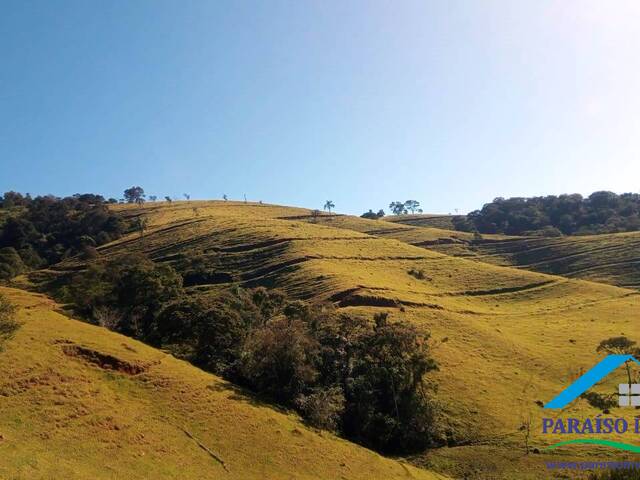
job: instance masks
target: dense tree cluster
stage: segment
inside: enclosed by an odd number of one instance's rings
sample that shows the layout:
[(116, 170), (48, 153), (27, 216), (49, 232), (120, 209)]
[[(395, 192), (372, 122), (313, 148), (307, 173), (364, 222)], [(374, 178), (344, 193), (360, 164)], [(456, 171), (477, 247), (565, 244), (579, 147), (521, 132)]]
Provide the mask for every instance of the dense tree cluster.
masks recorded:
[(99, 324), (132, 336), (156, 343), (158, 336), (157, 318), (165, 304), (179, 297), (182, 293), (182, 277), (168, 265), (155, 263), (143, 256), (133, 254), (121, 257), (114, 261), (98, 261), (91, 264), (86, 271), (75, 276), (70, 284), (64, 288), (63, 295), (74, 302), (79, 313)]
[(237, 288), (219, 294), (187, 295), (182, 291), (182, 278), (171, 266), (154, 263), (139, 255), (91, 264), (86, 272), (79, 273), (64, 290), (65, 300), (74, 302), (81, 313), (94, 322), (169, 350), (175, 355), (248, 388), (278, 403), (297, 410), (314, 426), (335, 431), (380, 451), (397, 453), (419, 450), (435, 442), (433, 401), (422, 379), (437, 366), (429, 354), (428, 337), (406, 322), (391, 322), (386, 314), (379, 314), (373, 320), (339, 313), (330, 305), (317, 305), (289, 299), (282, 291), (260, 288), (249, 290)]
[(514, 235), (527, 234), (537, 234), (551, 236), (566, 234), (589, 234), (610, 233), (640, 230), (640, 195), (632, 193), (618, 194), (606, 191), (598, 191), (585, 198), (578, 194), (524, 198), (517, 197), (505, 199), (497, 198), (492, 202), (484, 205), (482, 209), (470, 213), (466, 218), (461, 217), (454, 220), (457, 230), (475, 231), (483, 233), (498, 233)]
[(378, 212), (374, 212), (371, 209), (360, 216), (363, 218), (377, 220), (385, 216), (385, 212), (381, 208)]
[(13, 192), (7, 192), (0, 199), (0, 278), (10, 278), (28, 268), (38, 268), (55, 263), (68, 256), (88, 250), (117, 238), (123, 233), (125, 226), (121, 219), (107, 209), (104, 198), (98, 195), (88, 194), (79, 194), (69, 197), (61, 198), (50, 196), (40, 196), (33, 198)]
[(411, 213), (412, 214), (419, 213), (423, 213), (423, 211), (420, 207), (420, 202), (416, 200), (407, 200), (403, 202), (401, 201), (395, 201), (390, 203), (389, 208), (394, 215), (399, 215)]
[(124, 198), (127, 203), (132, 203), (141, 204), (145, 202), (145, 193), (143, 188), (139, 186), (132, 186), (124, 191)]

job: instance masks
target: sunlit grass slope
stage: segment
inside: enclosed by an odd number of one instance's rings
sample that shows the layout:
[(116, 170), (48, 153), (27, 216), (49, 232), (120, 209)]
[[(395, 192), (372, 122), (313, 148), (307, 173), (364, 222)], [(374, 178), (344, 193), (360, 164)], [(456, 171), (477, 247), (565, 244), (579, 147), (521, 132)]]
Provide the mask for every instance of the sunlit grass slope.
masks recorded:
[(483, 234), (478, 242), (470, 233), (433, 228), (427, 215), (403, 216), (390, 216), (376, 221), (347, 216), (339, 217), (321, 217), (319, 223), (332, 224), (386, 238), (393, 238), (418, 246), (449, 255), (473, 259), (497, 265), (508, 266), (573, 278), (583, 279), (628, 288), (640, 289), (640, 232), (581, 236), (569, 236), (553, 238), (539, 237), (514, 237)]
[(254, 400), (215, 376), (203, 372), (162, 352), (120, 335), (66, 317), (55, 312), (56, 305), (45, 297), (15, 289), (0, 288), (0, 292), (18, 305), (22, 327), (0, 355), (0, 478), (5, 479), (231, 479), (434, 479), (443, 477), (383, 457), (327, 433), (319, 433), (304, 426), (295, 415), (279, 412)]
[(448, 215), (426, 214), (413, 215), (409, 214), (405, 215), (389, 215), (383, 218), (386, 221), (402, 224), (425, 227), (437, 228), (449, 230), (455, 230), (454, 223), (454, 219), (463, 217), (463, 215)]
[[(434, 351), (443, 367), (437, 377), (452, 420), (465, 435), (486, 438), (516, 432), (522, 407), (540, 414), (536, 401), (547, 401), (565, 385), (571, 370), (590, 366), (599, 357), (594, 350), (601, 339), (624, 333), (631, 337), (640, 337), (640, 328), (636, 320), (640, 305), (639, 298), (635, 291), (499, 266), (444, 255), (397, 240), (354, 231), (353, 223), (371, 222), (381, 231), (384, 222), (354, 220), (350, 217), (319, 217), (323, 225), (310, 223), (308, 210), (265, 205), (224, 202), (180, 202), (169, 205), (154, 205), (141, 208), (120, 206), (126, 216), (147, 215), (150, 225), (143, 237), (136, 233), (99, 249), (104, 257), (143, 249), (157, 261), (175, 262), (183, 255), (199, 254), (219, 271), (228, 273), (219, 284), (197, 285), (190, 287), (202, 290), (221, 288), (230, 278), (246, 286), (263, 285), (279, 287), (300, 298), (332, 300), (340, 307), (370, 314), (383, 308), (397, 318), (405, 317), (432, 330), (435, 339), (448, 338)], [(423, 271), (424, 278), (417, 278), (409, 272)], [(72, 268), (72, 261), (57, 268)]]
[(551, 273), (572, 278), (580, 278), (630, 288), (640, 288), (640, 232), (623, 233), (583, 236), (572, 236), (553, 238), (524, 238), (498, 242), (482, 243), (474, 247), (476, 259), (497, 264), (518, 266), (516, 267), (547, 273)]
[[(393, 319), (404, 318), (433, 332), (434, 355), (442, 368), (431, 379), (436, 383), (444, 414), (437, 424), (453, 441), (473, 445), (497, 445), (510, 451), (523, 449), (522, 419), (532, 416), (531, 443), (539, 448), (562, 438), (540, 435), (540, 418), (547, 413), (540, 406), (555, 396), (581, 371), (588, 369), (602, 356), (595, 349), (602, 339), (623, 334), (640, 341), (640, 298), (634, 290), (500, 266), (446, 255), (411, 244), (419, 237), (445, 238), (453, 232), (409, 226), (396, 239), (380, 231), (402, 226), (350, 217), (324, 215), (313, 219), (308, 210), (266, 205), (225, 202), (176, 202), (172, 204), (115, 207), (130, 218), (143, 214), (149, 221), (143, 236), (137, 232), (98, 249), (104, 257), (143, 250), (155, 260), (180, 265), (181, 259), (196, 255), (221, 274), (216, 282), (189, 286), (203, 292), (227, 287), (233, 283), (278, 287), (299, 298), (333, 301), (340, 309), (372, 317), (375, 312), (388, 311)], [(580, 399), (568, 408), (576, 418), (600, 413)], [(58, 273), (83, 267), (81, 262), (71, 259), (55, 267)], [(632, 417), (634, 409), (612, 409), (615, 415)], [(468, 447), (461, 455), (461, 463), (470, 460)], [(448, 450), (449, 461), (454, 452)]]

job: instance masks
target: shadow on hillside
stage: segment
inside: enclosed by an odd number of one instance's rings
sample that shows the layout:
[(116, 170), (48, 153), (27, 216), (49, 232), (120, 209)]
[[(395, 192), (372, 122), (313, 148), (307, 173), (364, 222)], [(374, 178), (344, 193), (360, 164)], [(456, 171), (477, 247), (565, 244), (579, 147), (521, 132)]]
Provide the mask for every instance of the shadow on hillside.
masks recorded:
[(255, 407), (264, 407), (269, 408), (286, 415), (288, 414), (295, 413), (295, 411), (278, 404), (269, 397), (257, 393), (249, 389), (225, 380), (224, 382), (208, 385), (207, 388), (212, 391), (222, 393), (230, 393), (228, 398), (235, 401), (243, 402)]

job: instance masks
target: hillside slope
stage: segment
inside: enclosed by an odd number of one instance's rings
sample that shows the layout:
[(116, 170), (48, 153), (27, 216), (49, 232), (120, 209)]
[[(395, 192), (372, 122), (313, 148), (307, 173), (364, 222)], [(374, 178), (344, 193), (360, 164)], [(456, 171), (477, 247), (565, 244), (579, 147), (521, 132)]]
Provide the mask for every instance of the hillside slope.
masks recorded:
[(513, 266), (539, 272), (556, 274), (572, 278), (578, 278), (635, 289), (640, 288), (640, 232), (580, 236), (573, 236), (553, 238), (523, 238), (504, 241), (482, 243), (472, 248), (476, 259), (496, 264)]
[(203, 372), (162, 352), (107, 330), (69, 319), (54, 311), (56, 305), (44, 296), (0, 287), (0, 291), (18, 305), (22, 327), (0, 355), (0, 478), (13, 479), (203, 479), (413, 479), (436, 480), (444, 477), (388, 459), (329, 434), (316, 432), (304, 426), (295, 415), (283, 413), (261, 404), (217, 377)]
[[(438, 230), (439, 241), (420, 241), (416, 239), (434, 237), (434, 233), (432, 217), (424, 215), (410, 216), (386, 217), (380, 224), (391, 223), (394, 227), (381, 227), (380, 230), (386, 232), (386, 236), (403, 240), (408, 237), (409, 243), (450, 255), (465, 257), (497, 265), (510, 266), (545, 273), (588, 280), (628, 288), (640, 289), (640, 232), (619, 233), (582, 236), (546, 237), (513, 237), (482, 234), (482, 241), (473, 241), (471, 234), (463, 232)], [(361, 231), (361, 223), (356, 220), (350, 220), (354, 229)], [(414, 232), (409, 237), (407, 229), (398, 228), (393, 230), (398, 225), (413, 228)], [(444, 227), (445, 223), (441, 222), (436, 224)]]
[(424, 214), (417, 214), (415, 215), (407, 214), (405, 215), (389, 215), (384, 217), (384, 221), (400, 224), (415, 226), (435, 228), (450, 230), (455, 230), (454, 220), (464, 218), (464, 215)]
[[(119, 206), (125, 216), (146, 215), (149, 226), (143, 237), (136, 233), (100, 248), (101, 255), (106, 257), (143, 250), (155, 260), (170, 262), (180, 270), (182, 259), (195, 255), (222, 274), (214, 282), (194, 284), (189, 288), (205, 291), (223, 288), (235, 281), (245, 286), (262, 285), (283, 288), (292, 296), (315, 300), (331, 300), (344, 309), (371, 316), (378, 310), (388, 311), (393, 318), (405, 318), (432, 331), (436, 340), (448, 339), (433, 351), (443, 368), (436, 376), (447, 417), (443, 424), (454, 439), (481, 441), (517, 441), (523, 408), (538, 416), (542, 411), (535, 403), (551, 399), (577, 369), (590, 367), (598, 357), (595, 348), (602, 339), (621, 334), (640, 339), (640, 327), (634, 320), (640, 312), (640, 299), (635, 291), (499, 266), (448, 256), (393, 239), (383, 238), (341, 228), (340, 217), (333, 218), (331, 227), (309, 223), (308, 211), (277, 206), (223, 202), (182, 202), (169, 205), (159, 204), (142, 207)], [(81, 268), (83, 264), (70, 260), (56, 267), (61, 272)], [(590, 407), (578, 401), (578, 406), (588, 412)], [(421, 271), (423, 278), (416, 278), (415, 272)]]
[[(442, 413), (437, 425), (452, 444), (491, 445), (505, 452), (522, 451), (524, 442), (521, 430), (523, 419), (529, 417), (536, 426), (545, 412), (540, 406), (561, 391), (579, 372), (590, 368), (602, 355), (595, 350), (601, 340), (621, 334), (640, 341), (640, 296), (633, 290), (517, 269), (447, 255), (406, 243), (414, 236), (434, 235), (436, 239), (451, 232), (407, 226), (405, 242), (379, 233), (390, 224), (339, 216), (312, 218), (307, 210), (270, 205), (223, 202), (175, 202), (171, 204), (114, 207), (129, 219), (144, 215), (148, 222), (147, 229), (98, 248), (102, 257), (107, 258), (138, 251), (183, 271), (186, 259), (195, 257), (217, 272), (213, 279), (189, 281), (188, 290), (215, 291), (234, 285), (279, 287), (294, 297), (317, 301), (331, 301), (344, 311), (372, 318), (374, 313), (386, 311), (392, 319), (405, 319), (432, 332), (433, 353), (441, 369), (429, 377), (437, 386)], [(483, 451), (472, 447), (446, 450), (446, 466), (455, 461), (468, 464), (471, 472)], [(70, 258), (49, 271), (31, 277), (38, 281), (82, 269), (83, 262)], [(600, 413), (584, 400), (578, 400), (566, 408), (574, 418)], [(539, 449), (562, 438), (540, 435), (539, 427), (532, 429), (530, 443)], [(379, 232), (362, 233), (363, 222), (373, 222)], [(633, 409), (613, 409), (616, 416), (632, 416)], [(495, 478), (532, 478), (509, 473)], [(467, 478), (489, 478), (482, 471)], [(458, 469), (441, 468), (457, 475)]]

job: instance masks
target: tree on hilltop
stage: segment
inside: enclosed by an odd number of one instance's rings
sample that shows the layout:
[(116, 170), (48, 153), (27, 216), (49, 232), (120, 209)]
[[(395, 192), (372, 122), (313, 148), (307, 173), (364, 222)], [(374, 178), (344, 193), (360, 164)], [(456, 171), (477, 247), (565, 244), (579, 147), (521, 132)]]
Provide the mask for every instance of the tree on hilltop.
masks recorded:
[(327, 212), (331, 213), (332, 208), (335, 208), (335, 205), (333, 201), (331, 200), (327, 200), (324, 205), (323, 209), (329, 211)]
[(381, 208), (376, 214), (372, 209), (368, 209), (370, 210), (361, 215), (361, 218), (371, 219), (376, 220), (385, 216), (385, 212)]
[(144, 199), (145, 195), (143, 187), (137, 186), (132, 186), (132, 187), (124, 191), (124, 197), (128, 203), (133, 203), (140, 204), (144, 203)]
[(404, 202), (404, 209), (410, 211), (413, 215), (418, 210), (421, 214), (420, 204), (421, 203), (416, 200), (408, 200)]
[(396, 201), (389, 204), (389, 208), (394, 215), (397, 215), (406, 214), (407, 212), (405, 205), (405, 203), (400, 201)]

